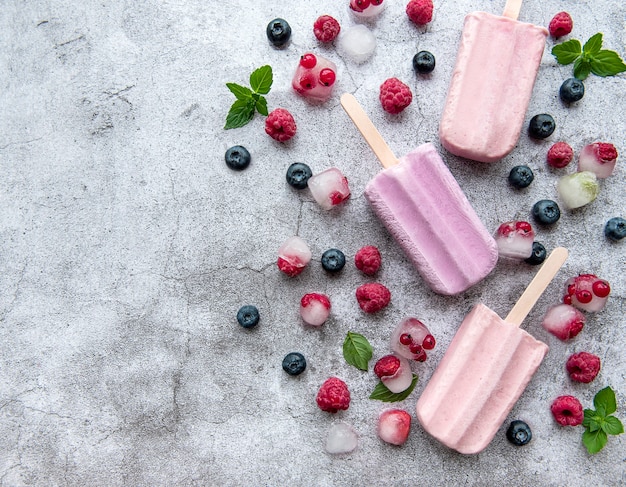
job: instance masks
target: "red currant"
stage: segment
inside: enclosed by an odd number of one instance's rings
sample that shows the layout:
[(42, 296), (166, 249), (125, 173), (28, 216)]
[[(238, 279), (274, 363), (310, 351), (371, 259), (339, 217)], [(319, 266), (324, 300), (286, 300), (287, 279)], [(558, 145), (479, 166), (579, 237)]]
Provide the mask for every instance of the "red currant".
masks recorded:
[(299, 83), (302, 89), (309, 90), (315, 87), (316, 86), (316, 82), (314, 77), (310, 72), (308, 73), (304, 73), (300, 78)]
[(307, 54), (302, 55), (300, 59), (300, 65), (305, 68), (308, 69), (312, 69), (317, 63), (317, 59), (315, 55), (311, 53), (307, 53)]
[(424, 339), (422, 343), (422, 348), (428, 350), (432, 350), (435, 346), (436, 342), (434, 337), (430, 334), (428, 334)]
[(401, 344), (407, 346), (411, 345), (412, 341), (412, 338), (410, 334), (405, 333), (400, 336), (399, 340)]
[(563, 297), (563, 303), (566, 304), (571, 305), (572, 303), (572, 296), (568, 294)]
[(320, 82), (326, 86), (328, 86), (332, 85), (335, 81), (336, 77), (335, 73), (332, 69), (328, 68), (325, 68), (321, 70), (319, 77)]
[(610, 293), (610, 288), (609, 283), (603, 280), (599, 280), (599, 281), (594, 282), (592, 286), (593, 293), (597, 296), (601, 298), (603, 298), (607, 297)]
[(423, 349), (421, 345), (414, 343), (412, 343), (409, 347), (410, 352), (417, 355), (418, 354), (423, 353)]
[(576, 298), (580, 303), (585, 304), (591, 302), (593, 298), (593, 294), (590, 291), (586, 290), (583, 290), (576, 292)]

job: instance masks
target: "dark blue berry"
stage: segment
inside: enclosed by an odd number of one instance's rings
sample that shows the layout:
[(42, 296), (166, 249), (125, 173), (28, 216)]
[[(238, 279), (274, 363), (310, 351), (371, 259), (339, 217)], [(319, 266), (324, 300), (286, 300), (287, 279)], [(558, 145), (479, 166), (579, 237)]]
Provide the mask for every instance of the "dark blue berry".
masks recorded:
[(434, 70), (435, 66), (435, 58), (433, 54), (427, 51), (419, 51), (413, 58), (412, 62), (413, 68), (417, 73), (422, 74), (426, 74), (430, 73)]
[(584, 85), (582, 81), (575, 78), (569, 78), (563, 82), (560, 88), (559, 93), (561, 100), (567, 103), (570, 103), (578, 101), (583, 98), (584, 94)]
[(547, 252), (543, 244), (539, 242), (535, 241), (533, 243), (531, 256), (524, 261), (531, 265), (538, 265), (543, 263), (547, 256)]
[(534, 178), (533, 171), (527, 166), (523, 165), (519, 165), (512, 168), (509, 174), (508, 180), (511, 186), (515, 188), (520, 189), (525, 188), (530, 185)]
[(339, 272), (345, 265), (346, 261), (345, 256), (343, 252), (337, 249), (331, 248), (323, 253), (321, 260), (322, 265), (325, 270), (332, 273)]
[(312, 172), (309, 166), (303, 163), (294, 163), (289, 166), (286, 175), (286, 179), (289, 185), (297, 189), (302, 189), (306, 188), (308, 183), (308, 179), (312, 176)]
[(555, 223), (559, 220), (560, 216), (560, 210), (558, 204), (552, 200), (540, 200), (534, 204), (532, 210), (532, 214), (536, 221), (541, 224), (545, 225), (549, 225)]
[(245, 305), (240, 308), (237, 314), (237, 318), (238, 322), (242, 327), (246, 328), (250, 328), (255, 326), (259, 323), (260, 317), (258, 309), (252, 305)]
[(518, 420), (513, 420), (510, 424), (506, 432), (506, 436), (509, 441), (513, 444), (517, 446), (522, 446), (526, 444), (531, 441), (532, 437), (532, 433), (530, 427), (524, 421)]
[(530, 121), (528, 130), (531, 137), (539, 139), (544, 139), (550, 136), (554, 131), (556, 127), (556, 124), (552, 116), (548, 114), (538, 114), (533, 117)]
[(238, 145), (230, 148), (226, 151), (225, 155), (225, 159), (226, 165), (230, 168), (234, 170), (242, 170), (248, 167), (250, 163), (251, 159), (250, 153), (248, 151), (245, 147)]
[(291, 36), (291, 28), (287, 21), (280, 18), (276, 18), (268, 23), (266, 30), (266, 33), (269, 40), (275, 47), (282, 47), (286, 45), (289, 41)]
[(306, 366), (306, 361), (304, 356), (300, 353), (296, 352), (293, 352), (286, 355), (282, 362), (282, 367), (288, 374), (293, 376), (301, 374), (305, 370)]
[(619, 217), (614, 217), (607, 221), (605, 228), (605, 236), (610, 239), (616, 241), (622, 240), (626, 235), (626, 219)]

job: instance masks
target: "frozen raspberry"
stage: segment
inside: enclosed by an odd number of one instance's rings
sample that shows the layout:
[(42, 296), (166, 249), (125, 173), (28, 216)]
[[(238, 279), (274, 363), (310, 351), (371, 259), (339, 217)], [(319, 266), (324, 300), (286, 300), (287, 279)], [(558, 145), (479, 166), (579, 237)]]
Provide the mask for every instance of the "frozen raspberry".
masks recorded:
[(564, 396), (560, 396), (555, 399), (551, 406), (551, 411), (556, 421), (563, 426), (576, 426), (581, 424), (583, 420), (583, 408), (579, 400), (572, 396), (566, 395)]
[(597, 178), (603, 179), (612, 175), (614, 171), (617, 160), (618, 154), (617, 150), (614, 145), (610, 143), (596, 142), (585, 146), (581, 151), (578, 166), (578, 171), (590, 171), (594, 173)]
[(573, 338), (578, 335), (585, 325), (585, 317), (582, 312), (569, 304), (560, 304), (551, 307), (546, 313), (542, 321), (543, 328), (561, 340), (565, 341)]
[(395, 445), (401, 445), (405, 443), (409, 435), (411, 423), (411, 417), (409, 413), (401, 409), (390, 409), (382, 412), (379, 417), (377, 428), (378, 436), (385, 442)]
[(558, 142), (553, 145), (549, 148), (547, 155), (547, 164), (552, 167), (557, 168), (564, 168), (572, 161), (574, 154), (573, 150), (570, 145), (565, 142)]
[(274, 139), (280, 142), (284, 142), (292, 138), (296, 132), (296, 124), (292, 115), (285, 109), (278, 108), (270, 112), (265, 121), (265, 132)]
[(306, 242), (301, 238), (297, 236), (293, 236), (286, 240), (280, 248), (279, 247), (277, 265), (280, 271), (284, 273), (290, 277), (294, 277), (300, 274), (311, 260), (312, 254)]
[(365, 274), (370, 276), (375, 274), (381, 266), (381, 255), (377, 247), (373, 246), (365, 246), (358, 251), (355, 256), (355, 266)]
[(569, 13), (565, 12), (558, 12), (552, 19), (549, 24), (549, 31), (552, 36), (556, 38), (564, 36), (571, 33), (573, 26), (573, 22), (572, 18)]
[(391, 376), (395, 374), (400, 367), (400, 359), (394, 355), (386, 355), (379, 359), (376, 364), (374, 368), (374, 372), (376, 376), (380, 378), (384, 376)]
[(566, 364), (566, 369), (571, 379), (576, 382), (589, 383), (594, 380), (600, 370), (601, 366), (600, 358), (593, 354), (586, 352), (580, 352), (570, 356)]
[(339, 34), (340, 30), (340, 25), (336, 19), (328, 15), (322, 15), (315, 21), (314, 26), (314, 34), (317, 39), (322, 42), (326, 43), (331, 42), (336, 39)]
[(391, 294), (388, 288), (381, 284), (377, 283), (368, 283), (357, 288), (356, 293), (356, 298), (361, 309), (367, 313), (374, 313), (386, 307), (389, 303), (391, 298)]
[(304, 322), (312, 326), (321, 326), (328, 318), (330, 314), (331, 304), (330, 300), (326, 295), (318, 293), (308, 293), (301, 298), (300, 311), (301, 316)]
[(424, 25), (428, 23), (432, 20), (433, 10), (434, 6), (432, 0), (410, 0), (406, 7), (406, 12), (410, 20), (419, 25)]
[(412, 101), (412, 94), (410, 88), (405, 84), (396, 78), (389, 78), (381, 84), (379, 98), (383, 108), (387, 112), (393, 114), (397, 114), (403, 111)]
[(592, 312), (598, 312), (603, 309), (610, 294), (611, 289), (609, 283), (593, 274), (580, 274), (579, 276), (573, 277), (567, 280), (564, 286), (564, 290), (563, 303), (572, 305), (585, 311)]
[(336, 377), (331, 377), (323, 383), (318, 392), (316, 399), (317, 404), (321, 410), (333, 413), (335, 413), (339, 410), (344, 410), (348, 409), (350, 402), (350, 393), (345, 382)]

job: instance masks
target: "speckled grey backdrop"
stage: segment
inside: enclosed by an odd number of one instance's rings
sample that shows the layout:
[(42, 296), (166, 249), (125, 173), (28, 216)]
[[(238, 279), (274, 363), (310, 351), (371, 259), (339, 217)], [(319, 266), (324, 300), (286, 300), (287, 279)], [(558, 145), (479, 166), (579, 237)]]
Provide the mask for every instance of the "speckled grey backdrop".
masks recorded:
[[(523, 449), (509, 446), (501, 430), (483, 454), (465, 458), (431, 440), (415, 421), (408, 442), (400, 448), (382, 443), (375, 434), (376, 417), (385, 405), (368, 399), (375, 377), (345, 364), (340, 346), (348, 329), (366, 335), (377, 357), (387, 353), (389, 334), (399, 320), (410, 315), (423, 319), (439, 341), (427, 363), (413, 365), (421, 379), (412, 395), (400, 405), (413, 414), (415, 403), (462, 319), (476, 301), (483, 301), (504, 317), (536, 270), (525, 264), (501, 262), (488, 278), (459, 297), (438, 297), (427, 288), (366, 205), (362, 192), (380, 166), (337, 102), (340, 92), (354, 92), (398, 156), (427, 140), (438, 145), (437, 128), (464, 17), (471, 10), (501, 11), (504, 1), (436, 1), (433, 23), (418, 29), (405, 17), (405, 1), (386, 0), (387, 8), (370, 26), (379, 43), (373, 59), (358, 66), (339, 56), (334, 46), (319, 46), (312, 33), (312, 22), (324, 12), (335, 16), (344, 28), (356, 23), (344, 0), (308, 2), (189, 1), (3, 1), (0, 12), (0, 486), (308, 485), (624, 485), (626, 479), (625, 437), (611, 438), (604, 451), (590, 458), (581, 443), (582, 428), (561, 428), (552, 420), (548, 404), (559, 394), (575, 394), (588, 408), (596, 391), (610, 384), (617, 392), (620, 418), (626, 420), (626, 364), (624, 316), (626, 242), (612, 244), (603, 237), (603, 225), (611, 216), (624, 216), (625, 158), (622, 154), (616, 174), (602, 183), (599, 199), (582, 209), (566, 213), (553, 229), (538, 229), (538, 238), (549, 248), (562, 244), (572, 250), (570, 258), (523, 326), (552, 349), (510, 417), (529, 421), (535, 439)], [(558, 122), (552, 138), (536, 143), (523, 134), (515, 151), (496, 165), (475, 164), (444, 153), (446, 162), (489, 229), (512, 218), (527, 218), (535, 200), (555, 197), (557, 177), (575, 169), (549, 170), (544, 163), (546, 150), (556, 140), (567, 140), (577, 152), (586, 142), (609, 141), (624, 154), (626, 77), (588, 78), (586, 98), (569, 109), (560, 102), (556, 91), (572, 69), (557, 65), (549, 52), (554, 40), (549, 38), (528, 115), (548, 111)], [(274, 67), (274, 85), (268, 97), (270, 108), (285, 107), (295, 115), (299, 133), (287, 144), (276, 143), (264, 133), (260, 115), (243, 129), (222, 130), (232, 98), (225, 82), (246, 83), (250, 72), (265, 63)], [(581, 335), (562, 344), (539, 326), (546, 307), (559, 301), (563, 281), (580, 272), (594, 272), (613, 283), (613, 293), (604, 312), (590, 316)], [(621, 0), (572, 1), (526, 0), (520, 19), (545, 26), (556, 12), (567, 9), (576, 21), (572, 36), (583, 40), (602, 30), (606, 47), (626, 55), (625, 6)], [(351, 258), (365, 244), (379, 245), (385, 264), (376, 279), (392, 289), (392, 305), (376, 316), (364, 315), (357, 306), (353, 290), (367, 279), (350, 262), (339, 276), (328, 277), (318, 262), (325, 249), (338, 246)], [(328, 213), (320, 209), (307, 192), (296, 192), (285, 183), (285, 169), (294, 161), (306, 162), (317, 172), (335, 165), (347, 175), (354, 195), (347, 204)], [(290, 80), (301, 53), (311, 49), (338, 63), (338, 81), (333, 98), (323, 105), (311, 105), (291, 91)], [(279, 245), (294, 233), (307, 240), (315, 260), (299, 278), (287, 279), (274, 266)], [(314, 400), (318, 386), (331, 374), (344, 378), (352, 391), (351, 409), (333, 416), (319, 411)], [(391, 75), (406, 81), (415, 93), (414, 103), (400, 116), (385, 115), (377, 100), (378, 85)], [(299, 297), (310, 291), (326, 292), (334, 303), (331, 319), (318, 330), (303, 327), (298, 314)], [(568, 355), (582, 349), (600, 355), (604, 367), (590, 385), (571, 384), (563, 368)], [(323, 451), (329, 425), (341, 419), (359, 431), (359, 448), (348, 456), (332, 457)], [(279, 15), (293, 26), (293, 42), (284, 50), (272, 49), (265, 36), (265, 25)], [(223, 163), (224, 151), (234, 143), (248, 146), (254, 160), (245, 172), (232, 172)], [(524, 163), (533, 167), (537, 180), (525, 191), (512, 190), (505, 180), (511, 166)], [(280, 367), (283, 356), (294, 349), (306, 354), (309, 365), (303, 376), (289, 378)], [(411, 58), (420, 48), (432, 51), (438, 59), (433, 75), (418, 78), (412, 71)], [(257, 304), (263, 317), (258, 328), (247, 332), (236, 324), (235, 313), (242, 304)]]

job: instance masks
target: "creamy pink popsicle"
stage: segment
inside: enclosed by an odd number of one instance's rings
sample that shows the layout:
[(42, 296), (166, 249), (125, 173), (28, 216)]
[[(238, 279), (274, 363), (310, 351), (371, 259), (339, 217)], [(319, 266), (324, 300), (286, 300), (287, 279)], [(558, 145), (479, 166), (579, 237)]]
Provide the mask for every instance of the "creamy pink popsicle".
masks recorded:
[(495, 266), (498, 256), (496, 243), (477, 215), (456, 181), (432, 144), (423, 144), (398, 161), (352, 95), (344, 94), (341, 99), (342, 105), (386, 168), (371, 180), (365, 190), (365, 195), (375, 213), (400, 245), (432, 290), (440, 294), (451, 295), (461, 293), (487, 276)]
[(473, 12), (466, 16), (459, 50), (439, 128), (439, 134), (442, 145), (451, 153), (472, 160), (484, 162), (495, 162), (509, 154), (517, 143), (530, 99), (544, 49), (548, 31), (543, 27), (517, 21), (521, 0), (508, 0), (503, 17), (484, 12)]
[(463, 321), (444, 356), (419, 399), (416, 408), (418, 420), (424, 429), (443, 444), (464, 454), (477, 454), (488, 445), (533, 376), (548, 351), (548, 346), (518, 327), (539, 297), (567, 258), (567, 249), (557, 248), (552, 253), (505, 320), (483, 304), (477, 304)]

